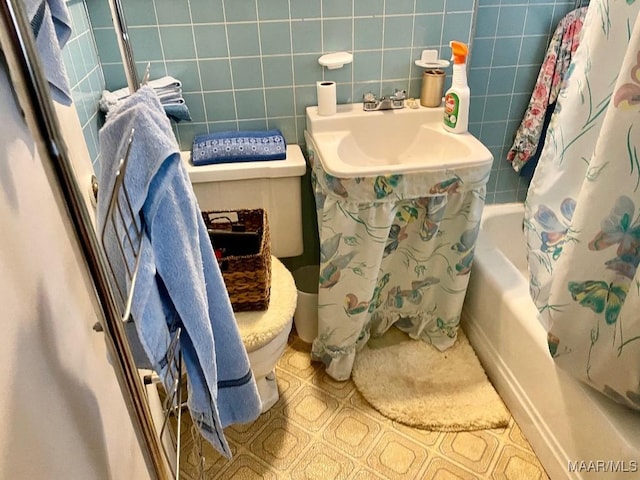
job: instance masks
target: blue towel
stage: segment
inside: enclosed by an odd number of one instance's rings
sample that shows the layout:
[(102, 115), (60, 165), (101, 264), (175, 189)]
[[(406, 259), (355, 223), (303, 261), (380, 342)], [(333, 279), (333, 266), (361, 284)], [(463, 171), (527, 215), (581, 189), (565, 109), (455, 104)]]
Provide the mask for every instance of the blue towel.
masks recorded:
[(71, 105), (72, 101), (70, 86), (62, 57), (62, 50), (71, 36), (71, 23), (68, 11), (64, 0), (24, 0), (27, 18), (29, 19), (35, 39), (36, 45), (46, 78), (49, 84), (52, 97), (55, 101), (67, 106)]
[[(222, 277), (186, 171), (180, 160), (179, 150), (169, 122), (152, 87), (143, 87), (109, 111), (105, 124), (99, 133), (101, 153), (100, 184), (98, 203), (98, 225), (100, 232), (105, 222), (108, 198), (114, 181), (117, 162), (125, 148), (124, 141), (133, 127), (135, 131), (125, 179), (135, 216), (126, 223), (128, 227), (139, 218), (144, 219), (143, 247), (132, 305), (132, 314), (142, 347), (162, 379), (166, 369), (165, 354), (172, 331), (183, 326), (180, 344), (188, 381), (188, 406), (193, 420), (203, 437), (229, 459), (232, 455), (222, 429), (228, 425), (253, 421), (261, 412), (261, 403)], [(105, 247), (108, 251), (123, 243), (123, 233), (108, 236)], [(127, 280), (121, 268), (117, 273), (119, 283)]]
[(163, 101), (162, 105), (165, 112), (168, 117), (176, 122), (185, 121), (191, 121), (192, 119), (190, 113), (186, 104), (182, 98), (178, 100), (174, 100), (168, 103)]
[(192, 163), (196, 166), (223, 163), (276, 160), (286, 159), (286, 143), (282, 134), (278, 129), (263, 131), (230, 131), (199, 135), (194, 138), (192, 150)]

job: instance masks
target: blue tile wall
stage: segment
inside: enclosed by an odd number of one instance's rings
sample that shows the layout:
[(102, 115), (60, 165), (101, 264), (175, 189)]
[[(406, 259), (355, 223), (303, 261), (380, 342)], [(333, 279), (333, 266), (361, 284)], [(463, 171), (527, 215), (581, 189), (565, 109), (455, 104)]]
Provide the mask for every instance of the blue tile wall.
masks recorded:
[[(343, 103), (359, 101), (364, 93), (388, 94), (395, 88), (406, 88), (410, 96), (419, 96), (421, 70), (413, 64), (424, 48), (437, 48), (443, 57), (450, 57), (449, 40), (471, 41), (474, 0), (145, 0), (122, 0), (139, 72), (150, 62), (152, 78), (169, 74), (181, 80), (194, 122), (176, 124), (176, 133), (183, 149), (190, 149), (194, 134), (255, 126), (261, 128), (280, 128), (290, 143), (304, 143), (305, 107), (316, 104), (315, 84), (319, 80), (337, 80), (339, 101)], [(108, 89), (118, 89), (126, 83), (109, 11), (104, 0), (86, 0), (95, 32)], [(339, 70), (328, 71), (316, 62), (322, 54), (337, 50), (353, 51), (354, 63)]]
[(492, 152), (495, 158), (487, 189), (487, 203), (496, 203), (524, 201), (530, 180), (515, 173), (505, 156), (512, 145), (515, 132), (519, 125), (530, 98), (550, 38), (559, 20), (576, 5), (574, 1), (555, 0), (478, 0), (469, 74), (469, 81), (471, 92), (470, 131), (484, 142)]
[(95, 169), (99, 161), (98, 134), (101, 118), (98, 112), (98, 104), (101, 94), (105, 87), (105, 82), (86, 5), (83, 0), (70, 0), (66, 2), (70, 13), (72, 24), (72, 35), (63, 51), (63, 57), (72, 92), (72, 96), (80, 121), (83, 133), (91, 159)]
[[(439, 48), (442, 58), (449, 55), (448, 41), (455, 38), (471, 42), (469, 80), (471, 91), (470, 131), (481, 139), (494, 154), (495, 160), (487, 191), (488, 203), (524, 200), (529, 180), (516, 174), (505, 159), (529, 98), (550, 37), (559, 19), (576, 5), (570, 0), (137, 0), (122, 0), (140, 73), (150, 61), (154, 78), (168, 73), (184, 81), (184, 94), (195, 122), (178, 124), (175, 129), (183, 148), (189, 149), (193, 135), (208, 131), (243, 128), (281, 128), (289, 142), (303, 142), (304, 107), (316, 104), (315, 81), (322, 79), (337, 80), (339, 102), (355, 102), (369, 89), (379, 94), (396, 87), (407, 88), (411, 96), (419, 95), (421, 71), (412, 64), (423, 48)], [(126, 82), (106, 0), (86, 0), (102, 66), (91, 66), (93, 41), (81, 0), (68, 2), (78, 23), (72, 47), (65, 50), (65, 57), (79, 73), (74, 72), (74, 100), (83, 106), (83, 127), (92, 155), (97, 155), (96, 99), (105, 84), (110, 90), (122, 87)], [(338, 71), (323, 70), (316, 61), (322, 53), (340, 48), (354, 53), (354, 63)]]

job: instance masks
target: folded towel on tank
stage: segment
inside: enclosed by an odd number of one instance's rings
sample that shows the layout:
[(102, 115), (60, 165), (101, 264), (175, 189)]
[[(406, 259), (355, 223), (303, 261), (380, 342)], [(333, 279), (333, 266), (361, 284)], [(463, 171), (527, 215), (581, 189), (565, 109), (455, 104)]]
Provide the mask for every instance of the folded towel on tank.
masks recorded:
[(62, 56), (62, 50), (71, 36), (71, 22), (68, 10), (64, 0), (25, 0), (26, 13), (34, 35), (36, 45), (46, 78), (48, 82), (53, 100), (67, 106), (71, 105), (72, 101), (70, 86)]
[(264, 131), (229, 131), (198, 135), (194, 138), (192, 150), (192, 163), (196, 166), (224, 163), (255, 161), (281, 160), (286, 159), (286, 142), (280, 130), (273, 129)]

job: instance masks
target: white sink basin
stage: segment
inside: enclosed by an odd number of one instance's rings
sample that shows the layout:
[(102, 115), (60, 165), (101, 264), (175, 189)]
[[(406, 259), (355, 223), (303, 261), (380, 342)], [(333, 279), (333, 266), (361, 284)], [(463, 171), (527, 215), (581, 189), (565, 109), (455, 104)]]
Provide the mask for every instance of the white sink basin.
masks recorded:
[(346, 178), (434, 171), (486, 165), (494, 160), (488, 149), (470, 133), (454, 134), (443, 129), (443, 108), (414, 108), (368, 112), (362, 111), (362, 103), (338, 105), (336, 114), (331, 116), (320, 116), (316, 106), (306, 108), (307, 130), (317, 156), (326, 172), (337, 177)]

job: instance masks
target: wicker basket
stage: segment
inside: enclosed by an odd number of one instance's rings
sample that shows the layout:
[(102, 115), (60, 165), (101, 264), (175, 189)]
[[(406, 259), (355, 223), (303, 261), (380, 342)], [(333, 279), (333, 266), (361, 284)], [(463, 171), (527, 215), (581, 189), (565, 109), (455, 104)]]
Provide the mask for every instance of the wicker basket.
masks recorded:
[(266, 212), (262, 209), (245, 210), (203, 211), (202, 215), (208, 230), (215, 251), (234, 312), (266, 310), (269, 306), (271, 279), (271, 258), (269, 230)]

